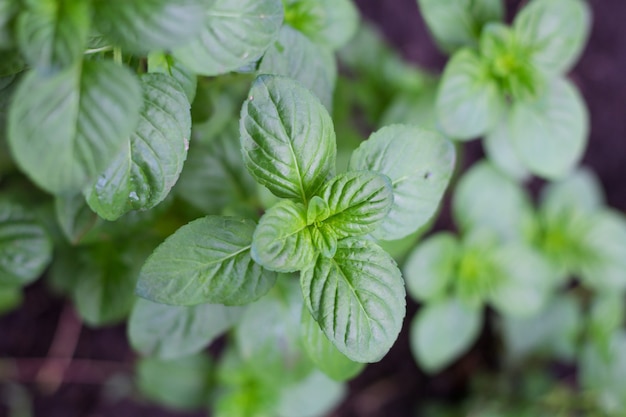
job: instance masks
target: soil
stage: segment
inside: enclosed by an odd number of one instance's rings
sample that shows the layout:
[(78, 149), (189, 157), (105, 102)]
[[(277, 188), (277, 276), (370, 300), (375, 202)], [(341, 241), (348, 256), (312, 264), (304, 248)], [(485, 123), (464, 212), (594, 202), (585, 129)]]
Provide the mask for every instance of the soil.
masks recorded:
[[(598, 174), (605, 188), (608, 203), (617, 210), (626, 212), (626, 83), (622, 80), (626, 72), (626, 31), (623, 23), (626, 19), (626, 3), (622, 0), (590, 0), (594, 18), (592, 34), (585, 53), (571, 76), (580, 89), (589, 107), (591, 118), (591, 135), (584, 162)], [(125, 337), (125, 325), (96, 330), (82, 328), (76, 347), (76, 358), (110, 364), (110, 374), (119, 374), (115, 380), (104, 385), (95, 382), (104, 380), (108, 371), (94, 375), (93, 370), (72, 367), (68, 372), (70, 381), (49, 392), (32, 383), (26, 383), (26, 393), (11, 386), (11, 400), (17, 401), (20, 392), (32, 397), (33, 417), (172, 417), (176, 416), (201, 417), (204, 413), (184, 413), (168, 412), (141, 402), (132, 395), (126, 365), (116, 367), (114, 363), (131, 364), (134, 356)], [(337, 417), (390, 417), (417, 416), (416, 407), (426, 399), (436, 398), (452, 401), (462, 398), (467, 388), (468, 377), (479, 367), (493, 367), (494, 339), (487, 329), (471, 352), (453, 366), (436, 376), (427, 376), (417, 368), (410, 353), (406, 326), (391, 352), (379, 363), (371, 365), (357, 378), (349, 384), (350, 390), (347, 400), (330, 416)], [(24, 305), (19, 309), (0, 318), (0, 358), (46, 358), (61, 317), (67, 314), (64, 301), (49, 293), (43, 284), (37, 283), (26, 289)], [(387, 38), (411, 62), (439, 72), (446, 59), (435, 48), (419, 15), (415, 0), (355, 0), (365, 17), (379, 27)], [(19, 378), (25, 381), (32, 381), (41, 363), (36, 359), (28, 359)], [(481, 154), (480, 144), (474, 143), (469, 146), (469, 159), (477, 159)], [(520, 6), (521, 1), (508, 1), (510, 14)], [(412, 317), (419, 307), (409, 302), (407, 317)], [(0, 417), (7, 416), (9, 411), (0, 405)], [(449, 226), (440, 220), (438, 228)], [(0, 393), (10, 391), (5, 385)], [(0, 397), (0, 404), (8, 400)]]

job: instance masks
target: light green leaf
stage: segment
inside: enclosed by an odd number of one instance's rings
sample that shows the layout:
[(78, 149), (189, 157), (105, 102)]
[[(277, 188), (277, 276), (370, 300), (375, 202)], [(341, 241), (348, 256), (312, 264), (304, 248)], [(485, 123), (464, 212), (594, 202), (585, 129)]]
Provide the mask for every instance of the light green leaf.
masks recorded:
[(193, 305), (203, 303), (234, 305), (246, 304), (257, 299), (266, 293), (275, 284), (276, 274), (263, 268), (255, 263), (250, 256), (250, 247), (255, 226), (255, 222), (232, 217), (209, 216), (196, 220), (182, 227), (164, 241), (147, 260), (140, 273), (136, 291), (138, 295), (152, 301), (175, 305)]
[(359, 362), (375, 362), (380, 360), (392, 346), (400, 331), (405, 313), (405, 293), (403, 280), (394, 260), (374, 243), (365, 240), (345, 239), (339, 242), (335, 257), (331, 259), (320, 256), (313, 266), (301, 272), (301, 282), (305, 303), (324, 333), (337, 348), (342, 353), (352, 360)]
[(205, 19), (200, 32), (193, 41), (174, 51), (174, 55), (187, 67), (198, 74), (212, 76), (232, 71), (256, 61), (265, 51), (276, 38), (283, 20), (283, 7), (280, 0), (213, 0), (208, 3), (204, 12), (197, 14)]
[(490, 74), (487, 65), (471, 50), (461, 50), (455, 54), (447, 64), (442, 77), (436, 103), (436, 109), (440, 125), (444, 133), (453, 138), (461, 140), (469, 140), (485, 134), (495, 127), (500, 117), (505, 104), (496, 81)]
[(27, 2), (27, 8), (20, 13), (16, 23), (16, 35), (19, 47), (28, 64), (43, 71), (56, 70), (67, 68), (81, 59), (88, 38), (90, 23), (90, 3), (82, 0), (43, 0), (35, 2)]
[(20, 286), (28, 284), (38, 278), (50, 262), (52, 257), (52, 242), (46, 231), (33, 215), (28, 213), (27, 209), (17, 204), (6, 201), (0, 201), (0, 286)]
[(517, 16), (514, 23), (514, 29), (520, 42), (532, 50), (532, 62), (543, 70), (551, 74), (562, 74), (568, 71), (578, 59), (583, 50), (590, 31), (591, 19), (589, 7), (584, 0), (532, 0)]
[(141, 91), (139, 83), (127, 69), (108, 61), (86, 61), (80, 66), (75, 66), (62, 72), (49, 76), (42, 75), (33, 70), (22, 80), (14, 96), (8, 118), (9, 142), (13, 156), (18, 164), (36, 184), (48, 191), (58, 194), (79, 191), (105, 169), (128, 140), (138, 120), (141, 103)]
[(354, 171), (341, 174), (329, 181), (320, 192), (320, 196), (327, 202), (329, 209), (329, 215), (325, 218), (318, 218), (317, 222), (322, 221), (324, 225), (330, 227), (339, 239), (351, 236), (363, 235), (374, 231), (387, 216), (392, 206), (394, 196), (391, 183), (386, 176), (370, 171)]
[(332, 109), (332, 99), (337, 73), (337, 68), (334, 56), (330, 49), (322, 45), (315, 44), (303, 34), (288, 26), (282, 26), (277, 41), (274, 41), (264, 55), (257, 71), (261, 74), (270, 74), (286, 76), (299, 82), (314, 93), (328, 109)]
[(270, 270), (282, 272), (294, 272), (310, 266), (314, 261), (316, 253), (312, 240), (311, 232), (307, 221), (305, 207), (301, 204), (288, 200), (284, 200), (274, 206), (263, 215), (255, 231), (252, 243), (251, 256), (257, 262)]
[(626, 310), (626, 303), (622, 293), (610, 290), (596, 293), (590, 306), (587, 326), (588, 337), (598, 348), (602, 352), (606, 355), (610, 355), (610, 347), (612, 336), (623, 327)]
[(195, 38), (199, 36), (203, 26), (203, 15), (208, 3), (204, 0), (126, 0), (122, 1), (96, 0), (94, 3), (96, 16), (95, 21), (100, 32), (125, 48), (138, 52), (169, 49), (187, 44)]
[(507, 241), (514, 241), (527, 240), (534, 235), (536, 227), (535, 215), (529, 198), (522, 187), (503, 175), (486, 162), (482, 162), (473, 166), (461, 179), (457, 185), (452, 201), (454, 217), (460, 228), (466, 233), (474, 229), (485, 229), (494, 233), (500, 238)]
[(482, 325), (482, 313), (480, 309), (470, 309), (455, 299), (449, 299), (438, 302), (426, 304), (414, 317), (411, 324), (410, 333), (411, 348), (414, 356), (422, 369), (429, 373), (435, 373), (443, 369), (468, 351), (479, 335)]
[(320, 222), (328, 218), (331, 214), (330, 209), (326, 200), (319, 196), (315, 196), (310, 199), (307, 209), (306, 223), (311, 224), (316, 222)]
[(257, 197), (257, 184), (249, 174), (244, 165), (239, 144), (238, 126), (235, 124), (211, 140), (207, 144), (196, 141), (191, 142), (188, 156), (179, 179), (173, 190), (181, 198), (203, 212), (209, 214), (226, 214), (225, 211), (244, 205), (250, 205)]
[(337, 249), (337, 244), (338, 238), (337, 234), (329, 225), (322, 224), (319, 226), (314, 226), (310, 228), (312, 242), (315, 248), (324, 256), (330, 258), (334, 257)]
[(139, 122), (130, 138), (130, 141), (107, 168), (85, 192), (87, 202), (94, 211), (107, 220), (115, 220), (127, 212), (133, 210), (147, 210), (162, 202), (178, 179), (186, 158), (191, 127), (190, 106), (182, 88), (174, 78), (161, 74), (144, 74), (141, 79), (143, 89), (144, 103)]
[(241, 307), (230, 307), (218, 304), (204, 304), (188, 307), (164, 305), (138, 298), (131, 313), (128, 323), (128, 336), (130, 343), (135, 350), (146, 356), (153, 356), (163, 359), (174, 359), (199, 352), (234, 325), (241, 315), (242, 311)]
[(482, 26), (489, 22), (502, 20), (504, 16), (504, 5), (502, 0), (417, 0), (421, 13), (433, 37), (441, 49), (450, 53), (462, 47), (475, 47), (481, 32)]
[(199, 409), (206, 404), (209, 396), (213, 378), (213, 365), (208, 356), (199, 354), (172, 360), (163, 360), (155, 358), (141, 358), (136, 365), (137, 385), (142, 393), (151, 400), (176, 410), (192, 410)]
[(421, 242), (417, 248), (410, 254), (403, 269), (405, 279), (408, 292), (416, 301), (428, 301), (438, 299), (446, 295), (452, 282), (455, 277), (457, 264), (459, 260), (461, 248), (459, 243), (455, 236), (450, 233), (439, 233)]
[(379, 239), (388, 240), (399, 239), (414, 232), (422, 226), (433, 216), (439, 205), (452, 174), (455, 162), (455, 152), (451, 143), (435, 132), (408, 125), (393, 125), (381, 129), (374, 133), (354, 151), (350, 161), (349, 170), (370, 170), (386, 175), (391, 181), (393, 189), (393, 205), (388, 215), (373, 234)]
[(241, 114), (241, 143), (245, 164), (255, 179), (279, 197), (300, 199), (304, 203), (318, 191), (335, 168), (336, 150), (335, 135), (331, 118), (317, 98), (299, 84), (287, 78), (275, 76), (259, 76), (255, 81), (243, 106)]
[(148, 55), (148, 71), (151, 73), (161, 73), (173, 77), (180, 85), (183, 89), (187, 97), (189, 103), (193, 103), (196, 94), (197, 84), (197, 76), (184, 66), (172, 56), (159, 52), (153, 52)]
[(364, 367), (364, 364), (350, 360), (334, 346), (321, 329), (319, 325), (307, 310), (302, 312), (300, 331), (301, 331), (302, 344), (310, 359), (312, 360), (316, 367), (329, 377), (337, 381), (343, 381), (351, 379), (361, 372)]
[(300, 380), (309, 374), (313, 367), (302, 347), (300, 336), (300, 324), (302, 308), (302, 299), (298, 281), (292, 277), (286, 277), (277, 283), (273, 290), (266, 296), (248, 306), (235, 330), (235, 342), (241, 357), (256, 377), (270, 385), (277, 386), (288, 385)]
[(511, 140), (518, 156), (527, 168), (536, 175), (550, 179), (562, 178), (569, 173), (580, 160), (587, 145), (589, 129), (589, 117), (583, 98), (571, 83), (563, 79), (555, 78), (547, 88), (544, 94), (532, 101), (516, 101), (512, 107), (509, 121), (510, 125)]
[(541, 211), (544, 221), (549, 222), (558, 221), (560, 217), (568, 214), (568, 212), (578, 212), (581, 216), (585, 217), (601, 210), (605, 204), (605, 197), (599, 180), (595, 174), (590, 170), (585, 168), (579, 168), (565, 179), (547, 184), (542, 190), (541, 195)]
[(528, 179), (531, 175), (525, 165), (520, 159), (511, 141), (510, 127), (508, 123), (508, 117), (500, 122), (497, 127), (486, 135), (482, 142), (483, 148), (489, 161), (494, 167), (514, 180), (518, 182), (522, 182)]
[(338, 406), (345, 396), (347, 392), (346, 386), (330, 379), (325, 375), (318, 371), (314, 371), (305, 379), (297, 384), (286, 387), (281, 390), (279, 403), (275, 414), (279, 417), (317, 417), (329, 414), (334, 408)]

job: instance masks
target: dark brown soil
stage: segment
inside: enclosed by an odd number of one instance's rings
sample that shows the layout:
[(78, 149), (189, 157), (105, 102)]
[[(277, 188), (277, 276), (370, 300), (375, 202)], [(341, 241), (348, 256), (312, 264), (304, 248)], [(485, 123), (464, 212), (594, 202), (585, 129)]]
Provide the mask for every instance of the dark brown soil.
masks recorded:
[[(626, 3), (622, 0), (591, 0), (594, 17), (593, 31), (587, 50), (572, 76), (584, 95), (591, 113), (591, 138), (584, 162), (596, 171), (605, 187), (609, 204), (619, 211), (626, 210), (626, 84), (623, 77), (626, 72)], [(331, 416), (338, 417), (392, 417), (417, 416), (416, 407), (426, 399), (436, 398), (452, 401), (463, 397), (469, 375), (479, 367), (492, 366), (494, 339), (487, 331), (469, 354), (449, 369), (434, 377), (428, 377), (419, 370), (410, 355), (406, 328), (393, 349), (384, 360), (367, 368), (360, 377), (350, 383), (350, 393), (347, 399)], [(72, 369), (70, 373), (76, 381), (64, 384), (51, 395), (33, 384), (26, 384), (33, 399), (33, 417), (149, 417), (199, 416), (203, 413), (186, 414), (163, 411), (135, 400), (121, 398), (131, 391), (124, 375), (129, 375), (125, 367), (110, 370), (118, 375), (117, 382), (104, 386), (92, 383), (90, 379), (101, 380), (103, 375), (81, 369)], [(65, 303), (47, 292), (43, 284), (39, 283), (27, 288), (25, 302), (19, 310), (0, 318), (0, 358), (45, 358), (53, 338)], [(434, 47), (419, 15), (415, 0), (356, 0), (366, 18), (381, 27), (386, 36), (408, 60), (434, 70), (440, 70), (446, 60)], [(126, 340), (124, 325), (95, 331), (83, 328), (76, 349), (75, 358), (132, 364), (133, 356)], [(26, 362), (20, 379), (32, 381), (38, 363)], [(480, 145), (472, 144), (469, 151), (471, 159), (480, 156)], [(406, 317), (411, 318), (418, 307), (410, 303)], [(509, 1), (510, 12), (519, 7), (520, 1)], [(9, 415), (7, 409), (0, 405), (0, 417)]]

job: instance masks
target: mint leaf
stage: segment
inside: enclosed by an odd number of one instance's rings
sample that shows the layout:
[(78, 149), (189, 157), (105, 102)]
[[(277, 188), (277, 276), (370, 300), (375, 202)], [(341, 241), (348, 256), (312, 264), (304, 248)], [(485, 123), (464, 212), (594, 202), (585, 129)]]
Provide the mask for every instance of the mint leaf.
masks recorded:
[(94, 228), (98, 221), (98, 217), (88, 206), (82, 194), (78, 193), (73, 195), (69, 195), (57, 196), (54, 203), (55, 207), (56, 220), (67, 240), (73, 245), (80, 243), (87, 233)]
[(19, 47), (28, 64), (45, 72), (65, 68), (81, 60), (89, 32), (90, 14), (90, 3), (82, 0), (43, 0), (35, 2), (27, 2), (25, 10), (20, 13), (16, 23), (16, 35)]
[(334, 408), (338, 406), (347, 393), (346, 386), (330, 379), (322, 373), (318, 371), (314, 371), (301, 382), (284, 387), (280, 393), (280, 399), (277, 407), (276, 414), (279, 417), (315, 417), (330, 414)]
[(197, 84), (197, 76), (184, 66), (172, 56), (159, 52), (153, 52), (148, 55), (148, 71), (151, 73), (161, 73), (173, 77), (180, 85), (184, 91), (190, 104), (193, 102), (196, 94)]
[(585, 1), (578, 0), (533, 0), (518, 14), (514, 22), (514, 29), (519, 42), (527, 46), (532, 52), (531, 58), (534, 64), (550, 74), (562, 74), (568, 71), (577, 60), (582, 52), (590, 31), (591, 18), (589, 8)]
[(468, 350), (478, 337), (482, 326), (482, 313), (480, 309), (471, 309), (453, 298), (427, 304), (415, 315), (411, 323), (410, 334), (411, 349), (420, 367), (429, 373), (436, 373), (452, 363)]
[(144, 105), (140, 114), (139, 123), (130, 137), (130, 141), (107, 168), (85, 192), (86, 198), (91, 208), (102, 217), (108, 220), (115, 220), (127, 212), (133, 210), (147, 210), (162, 202), (178, 179), (186, 157), (191, 127), (191, 120), (187, 98), (178, 82), (174, 78), (161, 74), (145, 74), (140, 78), (143, 89)]
[(154, 50), (170, 49), (187, 43), (198, 36), (203, 24), (203, 16), (207, 2), (203, 0), (126, 0), (122, 1), (96, 0), (94, 4), (96, 17), (95, 22), (100, 32), (125, 48), (138, 52), (144, 52)]
[(255, 226), (253, 221), (231, 217), (208, 216), (196, 220), (180, 228), (160, 245), (147, 260), (140, 272), (136, 291), (138, 295), (152, 301), (175, 305), (193, 305), (203, 303), (234, 305), (246, 304), (264, 295), (275, 284), (276, 274), (263, 268), (255, 263), (250, 256), (250, 247)]
[(259, 76), (255, 81), (241, 111), (241, 143), (245, 163), (252, 176), (276, 195), (285, 198), (294, 198), (306, 203), (319, 189), (335, 168), (336, 151), (335, 136), (332, 121), (327, 111), (315, 96), (299, 84), (287, 78), (275, 76)]
[(348, 169), (355, 170), (370, 170), (387, 176), (391, 181), (393, 189), (393, 204), (389, 213), (373, 234), (377, 238), (385, 240), (396, 240), (415, 232), (433, 216), (439, 205), (452, 174), (455, 162), (455, 153), (452, 144), (435, 132), (411, 126), (395, 125), (385, 127), (375, 132), (353, 152)]
[(505, 174), (515, 181), (522, 182), (528, 179), (531, 175), (525, 165), (520, 159), (511, 141), (511, 134), (507, 116), (501, 123), (484, 137), (482, 142), (483, 148), (490, 163), (501, 172)]
[(393, 194), (391, 183), (386, 176), (374, 172), (362, 171), (356, 171), (341, 174), (329, 181), (320, 192), (321, 197), (327, 202), (329, 209), (328, 216), (324, 218), (316, 218), (317, 222), (321, 222), (332, 230), (338, 239), (370, 233), (384, 220), (392, 206)]
[(212, 0), (206, 5), (204, 12), (197, 15), (204, 19), (200, 33), (190, 42), (174, 51), (174, 55), (187, 67), (198, 74), (209, 76), (221, 74), (234, 70), (256, 61), (277, 37), (283, 18), (283, 7), (280, 0)]
[(542, 190), (540, 198), (541, 202), (540, 211), (544, 221), (551, 223), (566, 215), (573, 212), (577, 212), (582, 217), (586, 217), (603, 209), (605, 202), (605, 197), (599, 179), (591, 170), (583, 168), (579, 168), (563, 180), (550, 183), (545, 186)]
[(569, 173), (580, 160), (587, 144), (589, 117), (584, 101), (574, 86), (568, 81), (558, 78), (554, 78), (546, 91), (534, 100), (516, 101), (513, 105), (509, 118), (511, 139), (517, 154), (527, 168), (534, 174), (550, 179), (562, 178)]
[(7, 0), (0, 3), (0, 49), (7, 49), (13, 46), (13, 32), (12, 23), (20, 8), (19, 0)]
[(319, 325), (307, 310), (302, 312), (301, 321), (301, 334), (303, 347), (317, 368), (329, 377), (336, 381), (343, 381), (351, 379), (361, 372), (364, 367), (364, 364), (350, 360), (334, 346), (321, 329)]
[(496, 80), (489, 73), (487, 65), (475, 52), (466, 49), (455, 53), (446, 66), (442, 78), (436, 102), (436, 109), (441, 128), (446, 135), (459, 140), (469, 140), (487, 133), (495, 126), (505, 105)]
[(128, 336), (131, 346), (143, 355), (157, 357), (163, 359), (174, 359), (199, 352), (234, 325), (241, 315), (242, 311), (241, 307), (230, 307), (218, 304), (204, 304), (188, 307), (159, 304), (143, 299), (137, 299), (128, 322)]
[(301, 204), (288, 200), (284, 200), (274, 206), (263, 215), (254, 233), (252, 244), (251, 255), (254, 260), (264, 267), (274, 271), (285, 272), (294, 272), (310, 266), (314, 261), (316, 253), (312, 240), (311, 232), (307, 221), (305, 207)]
[(386, 354), (396, 339), (400, 331), (405, 313), (405, 293), (403, 280), (394, 260), (373, 242), (353, 239), (345, 239), (339, 242), (335, 257), (331, 259), (319, 256), (313, 266), (301, 272), (301, 282), (305, 303), (314, 318), (319, 324), (324, 333), (337, 348), (341, 352), (355, 362), (376, 362)]
[[(15, 93), (8, 117), (9, 142), (13, 156), (18, 164), (36, 184), (48, 191), (57, 194), (79, 191), (105, 169), (127, 141), (138, 120), (141, 103), (141, 89), (136, 79), (127, 69), (108, 61), (86, 61), (80, 66), (75, 66), (53, 75), (45, 75), (32, 71), (22, 79)], [(55, 152), (49, 151), (52, 146)]]
[(325, 46), (316, 44), (301, 33), (287, 26), (283, 26), (279, 33), (278, 39), (273, 42), (263, 57), (258, 70), (260, 74), (269, 74), (286, 76), (299, 82), (314, 93), (321, 101), (327, 109), (332, 109), (332, 98), (336, 79), (337, 67), (334, 56), (331, 50)]
[(460, 257), (461, 245), (453, 234), (444, 232), (439, 233), (424, 240), (408, 257), (403, 270), (408, 292), (416, 301), (427, 301), (439, 299), (445, 296), (455, 277), (457, 264)]
[(33, 215), (20, 205), (6, 201), (0, 201), (0, 286), (23, 286), (33, 281), (39, 277), (50, 262), (52, 257), (52, 242), (45, 229), (39, 223)]
[(23, 300), (23, 296), (22, 292), (21, 287), (7, 286), (0, 285), (0, 315), (7, 313), (15, 309), (21, 305)]
[(427, 24), (429, 30), (441, 49), (450, 53), (462, 47), (475, 47), (481, 32), (482, 26), (489, 22), (502, 20), (504, 16), (504, 6), (501, 0), (417, 0), (422, 15)]

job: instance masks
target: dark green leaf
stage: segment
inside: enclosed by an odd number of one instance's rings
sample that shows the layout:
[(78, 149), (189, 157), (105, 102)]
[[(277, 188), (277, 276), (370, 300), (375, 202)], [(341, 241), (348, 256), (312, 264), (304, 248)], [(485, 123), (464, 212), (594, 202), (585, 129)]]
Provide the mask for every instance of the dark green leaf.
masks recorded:
[(141, 88), (135, 77), (123, 67), (107, 61), (87, 61), (82, 64), (51, 76), (44, 76), (32, 70), (21, 82), (15, 94), (8, 118), (9, 143), (17, 163), (30, 177), (37, 184), (48, 191), (59, 194), (79, 191), (107, 167), (127, 141), (138, 120), (141, 103)]
[(255, 179), (279, 197), (298, 199), (306, 203), (319, 189), (335, 168), (336, 150), (335, 135), (331, 118), (317, 98), (299, 84), (287, 78), (275, 76), (258, 76), (251, 89), (248, 100), (244, 103), (241, 114), (241, 145), (246, 166)]
[(354, 151), (348, 167), (352, 170), (369, 170), (386, 175), (391, 181), (393, 189), (393, 204), (391, 210), (373, 235), (385, 240), (395, 240), (415, 232), (431, 218), (437, 209), (454, 170), (455, 158), (454, 146), (437, 133), (412, 126), (395, 125), (382, 128), (374, 133)]
[(230, 217), (209, 216), (194, 221), (182, 227), (164, 241), (147, 260), (141, 271), (136, 291), (138, 295), (153, 301), (175, 305), (193, 305), (203, 303), (234, 305), (246, 304), (257, 299), (266, 293), (275, 284), (276, 274), (263, 268), (255, 263), (250, 256), (250, 247), (256, 224), (252, 221)]
[(83, 195), (79, 194), (58, 196), (55, 199), (55, 210), (57, 221), (64, 235), (71, 244), (78, 244), (85, 235), (95, 226), (98, 221), (98, 217), (88, 206)]
[(6, 49), (13, 46), (13, 21), (19, 10), (19, 0), (7, 0), (0, 2), (0, 49)]
[(301, 273), (301, 283), (306, 305), (324, 333), (337, 348), (341, 352), (352, 360), (360, 362), (376, 362), (384, 356), (395, 341), (400, 331), (405, 313), (405, 294), (404, 285), (400, 272), (392, 258), (372, 242), (353, 239), (345, 239), (339, 242), (335, 257), (331, 259), (319, 256), (315, 264)]
[(21, 287), (17, 286), (4, 286), (0, 285), (0, 315), (7, 313), (16, 308), (22, 303), (23, 299), (22, 291)]

